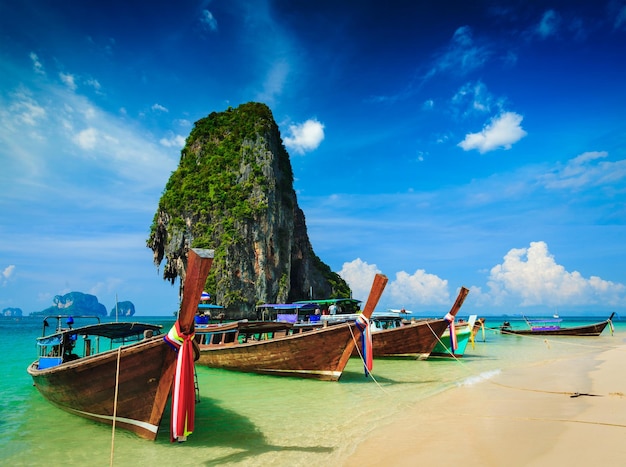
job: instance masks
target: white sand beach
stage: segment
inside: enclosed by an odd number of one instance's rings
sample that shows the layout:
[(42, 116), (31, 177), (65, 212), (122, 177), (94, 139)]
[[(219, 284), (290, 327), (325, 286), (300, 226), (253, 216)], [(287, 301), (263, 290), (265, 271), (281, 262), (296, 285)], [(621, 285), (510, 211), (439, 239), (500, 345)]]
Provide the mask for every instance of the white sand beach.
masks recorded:
[(378, 465), (401, 466), (430, 465), (497, 466), (581, 466), (586, 465), (621, 466), (626, 464), (626, 345), (622, 343), (616, 348), (541, 363), (527, 367), (504, 371), (479, 383), (456, 387), (407, 410), (404, 416), (388, 425), (375, 428), (345, 462), (346, 466), (371, 466)]

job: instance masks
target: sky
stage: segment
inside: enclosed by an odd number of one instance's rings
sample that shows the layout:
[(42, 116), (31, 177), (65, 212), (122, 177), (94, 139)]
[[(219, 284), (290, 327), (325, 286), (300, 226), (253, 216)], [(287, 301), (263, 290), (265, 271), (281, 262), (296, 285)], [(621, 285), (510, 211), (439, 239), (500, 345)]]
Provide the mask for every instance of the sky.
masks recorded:
[(376, 271), (390, 277), (378, 309), (403, 307), (416, 313), (447, 313), (462, 285), (471, 289), (461, 314), (602, 315), (626, 309), (626, 1), (325, 1), (117, 1), (0, 0), (0, 308), (19, 307), (25, 314), (51, 307), (54, 296), (76, 291), (93, 294), (110, 310), (116, 299), (133, 301), (139, 316), (171, 315), (178, 307), (178, 286), (164, 281), (145, 244), (161, 194), (196, 120), (253, 100), (269, 105), (291, 158), (299, 206), (303, 209), (314, 252), (350, 284), (355, 298), (365, 301)]

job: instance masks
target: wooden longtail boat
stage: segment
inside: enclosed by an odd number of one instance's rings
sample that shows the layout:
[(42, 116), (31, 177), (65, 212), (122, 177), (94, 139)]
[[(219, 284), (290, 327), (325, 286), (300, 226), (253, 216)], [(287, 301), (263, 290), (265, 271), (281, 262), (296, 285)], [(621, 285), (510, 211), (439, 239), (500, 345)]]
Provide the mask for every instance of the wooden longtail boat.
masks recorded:
[(449, 329), (445, 331), (431, 353), (431, 356), (438, 357), (452, 357), (459, 358), (463, 356), (470, 341), (473, 335), (473, 330), (477, 315), (471, 315), (467, 321), (458, 323), (454, 326), (456, 338), (456, 347), (453, 351), (450, 336), (450, 331)]
[[(44, 398), (63, 410), (95, 421), (126, 429), (146, 439), (155, 440), (175, 375), (177, 354), (164, 340), (162, 336), (145, 337), (140, 340), (101, 352), (93, 345), (96, 339), (103, 337), (128, 340), (147, 331), (156, 331), (155, 326), (133, 323), (101, 323), (82, 327), (61, 329), (49, 335), (39, 338), (40, 357), (28, 367), (27, 371), (32, 377), (35, 385)], [(183, 298), (178, 319), (179, 328), (187, 333), (191, 330), (200, 296), (213, 260), (213, 250), (190, 250), (183, 291)], [(52, 349), (53, 357), (44, 352), (46, 348)]]
[[(199, 341), (200, 355), (197, 363), (211, 367), (246, 372), (285, 376), (291, 376), (336, 381), (340, 378), (355, 345), (355, 341), (361, 334), (354, 321), (293, 333), (293, 323), (263, 322), (244, 322), (196, 327), (196, 340)], [(374, 280), (370, 294), (362, 313), (363, 317), (369, 319), (387, 283), (387, 277), (378, 273)]]
[(612, 313), (608, 319), (603, 321), (592, 324), (565, 328), (560, 326), (561, 318), (551, 319), (530, 319), (524, 317), (529, 329), (516, 329), (512, 328), (509, 322), (505, 322), (501, 327), (501, 334), (531, 335), (573, 336), (599, 336), (609, 324), (612, 328), (612, 319), (616, 313)]
[[(378, 325), (372, 328), (373, 358), (384, 357), (409, 357), (423, 359), (428, 357), (443, 334), (460, 309), (470, 291), (462, 286), (456, 300), (447, 316), (441, 319), (427, 319), (417, 320), (406, 323), (396, 315), (393, 321), (403, 321), (402, 325), (391, 328), (377, 330)], [(378, 318), (374, 316), (371, 321), (376, 322)]]

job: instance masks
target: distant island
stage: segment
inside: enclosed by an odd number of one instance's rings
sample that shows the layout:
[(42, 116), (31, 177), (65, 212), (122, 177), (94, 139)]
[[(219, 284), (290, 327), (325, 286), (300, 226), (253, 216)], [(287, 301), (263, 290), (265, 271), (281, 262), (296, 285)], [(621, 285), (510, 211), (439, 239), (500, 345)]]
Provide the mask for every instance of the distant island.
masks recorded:
[[(106, 307), (100, 303), (95, 295), (82, 293), (82, 292), (73, 291), (64, 295), (56, 295), (53, 300), (53, 305), (41, 311), (29, 313), (32, 316), (42, 316), (62, 314), (65, 315), (89, 315), (107, 317), (107, 312)], [(135, 313), (135, 307), (133, 303), (129, 301), (117, 302), (117, 316), (133, 316)], [(114, 306), (111, 311), (109, 316), (116, 317), (116, 307)]]
[(2, 311), (1, 316), (8, 317), (21, 317), (23, 316), (23, 312), (20, 308), (8, 307), (9, 308), (4, 308)]

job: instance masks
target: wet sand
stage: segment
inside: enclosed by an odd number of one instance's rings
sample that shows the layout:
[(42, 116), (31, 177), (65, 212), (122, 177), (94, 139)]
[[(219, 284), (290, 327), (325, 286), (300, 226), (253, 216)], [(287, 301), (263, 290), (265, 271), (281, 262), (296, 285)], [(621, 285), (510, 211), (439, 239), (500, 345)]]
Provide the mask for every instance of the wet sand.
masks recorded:
[(612, 349), (545, 362), (522, 368), (503, 371), (477, 383), (454, 387), (406, 411), (405, 415), (387, 425), (374, 428), (343, 464), (347, 466), (412, 466), (419, 465), (512, 466), (598, 465), (611, 466), (626, 465), (626, 345), (622, 343)]

